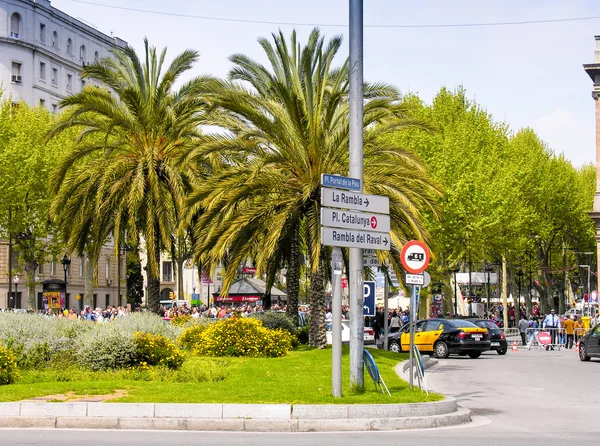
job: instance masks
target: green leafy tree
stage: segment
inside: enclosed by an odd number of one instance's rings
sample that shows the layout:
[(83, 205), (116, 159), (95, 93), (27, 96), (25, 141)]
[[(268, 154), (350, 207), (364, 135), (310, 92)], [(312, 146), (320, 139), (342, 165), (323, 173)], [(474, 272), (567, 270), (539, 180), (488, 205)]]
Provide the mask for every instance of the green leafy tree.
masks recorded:
[[(113, 227), (115, 250), (120, 246), (126, 229), (131, 237), (143, 236), (148, 258), (148, 301), (150, 309), (158, 311), (160, 296), (159, 266), (161, 250), (170, 248), (171, 236), (179, 225), (181, 210), (187, 192), (198, 177), (195, 172), (186, 171), (181, 164), (182, 157), (196, 144), (206, 102), (203, 95), (210, 90), (212, 78), (204, 76), (196, 77), (175, 89), (174, 84), (199, 59), (196, 51), (187, 50), (175, 57), (168, 67), (164, 66), (166, 49), (159, 53), (145, 41), (144, 57), (142, 61), (131, 47), (114, 50), (113, 56), (85, 66), (82, 71), (82, 78), (108, 87), (88, 86), (78, 93), (63, 100), (60, 105), (66, 109), (51, 133), (52, 137), (74, 127), (79, 133), (74, 147), (59, 162), (53, 176), (53, 193), (56, 198), (55, 212), (63, 215), (62, 221), (73, 220), (78, 223), (69, 232), (78, 240), (78, 234), (87, 233), (96, 242), (91, 245), (94, 252), (99, 251), (107, 227)], [(82, 211), (91, 217), (87, 219), (81, 216)], [(66, 191), (70, 192), (68, 198), (63, 198)]]

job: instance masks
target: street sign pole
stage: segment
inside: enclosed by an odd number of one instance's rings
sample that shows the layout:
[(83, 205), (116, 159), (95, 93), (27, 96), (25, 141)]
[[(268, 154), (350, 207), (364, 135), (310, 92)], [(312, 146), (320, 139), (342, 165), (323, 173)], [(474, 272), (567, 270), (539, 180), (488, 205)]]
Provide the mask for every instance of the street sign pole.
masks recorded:
[(388, 272), (387, 267), (384, 271), (384, 320), (383, 324), (384, 324), (383, 328), (384, 332), (384, 351), (388, 351), (388, 305), (389, 291)]
[(416, 285), (411, 285), (410, 313), (409, 321), (410, 333), (410, 342), (409, 359), (410, 367), (409, 386), (412, 391), (413, 387), (413, 372), (414, 360), (413, 353), (414, 345), (415, 323), (414, 316), (416, 296), (415, 293), (416, 289)]
[(332, 251), (332, 397), (342, 398), (342, 341), (341, 337), (342, 329), (342, 308), (341, 283), (343, 264), (343, 256), (340, 248), (334, 247)]
[[(363, 0), (349, 0), (349, 141), (349, 176), (360, 180), (362, 193), (364, 163), (363, 156), (363, 18)], [(363, 252), (361, 248), (350, 248), (349, 274), (350, 310), (350, 385), (352, 389), (359, 390), (364, 389), (364, 367), (363, 360), (364, 338), (363, 297)]]

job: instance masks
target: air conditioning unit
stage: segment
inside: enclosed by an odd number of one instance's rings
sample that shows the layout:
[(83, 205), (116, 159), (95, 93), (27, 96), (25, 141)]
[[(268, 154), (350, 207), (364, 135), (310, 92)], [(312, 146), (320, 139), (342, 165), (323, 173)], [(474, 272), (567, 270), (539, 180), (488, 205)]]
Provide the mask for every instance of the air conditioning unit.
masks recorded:
[(22, 77), (18, 75), (12, 75), (12, 81), (17, 83), (21, 83), (22, 81)]
[(107, 286), (111, 286), (112, 284), (112, 280), (110, 279), (106, 279), (106, 282)]

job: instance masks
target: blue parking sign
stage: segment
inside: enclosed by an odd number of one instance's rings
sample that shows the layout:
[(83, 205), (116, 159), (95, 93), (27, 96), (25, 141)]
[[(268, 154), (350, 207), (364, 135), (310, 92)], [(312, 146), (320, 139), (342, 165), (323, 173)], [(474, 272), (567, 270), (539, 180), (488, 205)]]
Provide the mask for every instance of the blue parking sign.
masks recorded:
[(364, 316), (375, 316), (375, 289), (376, 281), (364, 281), (363, 284), (364, 302), (363, 306), (364, 310)]

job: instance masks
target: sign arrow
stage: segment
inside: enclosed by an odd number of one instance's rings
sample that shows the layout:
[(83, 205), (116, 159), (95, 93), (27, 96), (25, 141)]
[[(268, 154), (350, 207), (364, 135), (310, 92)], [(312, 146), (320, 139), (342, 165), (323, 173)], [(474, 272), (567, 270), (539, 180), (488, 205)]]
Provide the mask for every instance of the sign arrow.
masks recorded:
[(388, 242), (387, 237), (386, 238), (385, 236), (383, 241), (385, 246), (387, 246)]
[(365, 203), (367, 208), (369, 206), (369, 202), (368, 198), (365, 198)]

